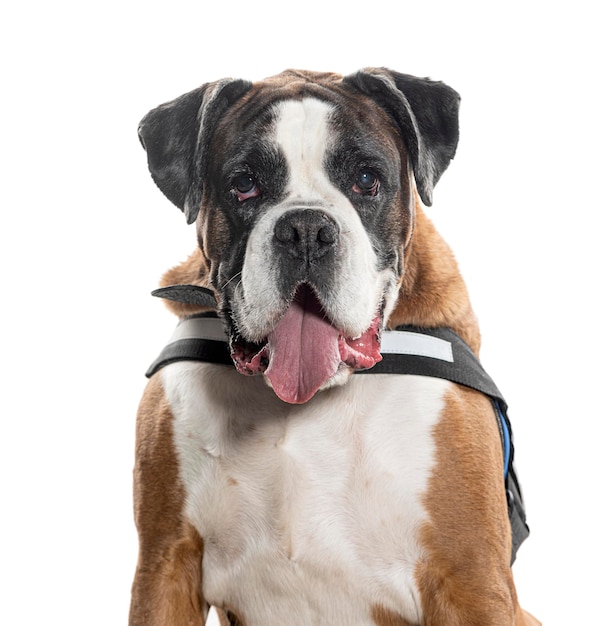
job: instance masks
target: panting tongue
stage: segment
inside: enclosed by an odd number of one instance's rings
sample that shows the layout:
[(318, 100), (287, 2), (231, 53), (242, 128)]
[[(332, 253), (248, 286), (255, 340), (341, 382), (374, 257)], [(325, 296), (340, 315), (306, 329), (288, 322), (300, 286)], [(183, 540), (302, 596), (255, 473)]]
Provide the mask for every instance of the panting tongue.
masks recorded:
[(299, 404), (307, 402), (329, 378), (335, 375), (342, 360), (339, 351), (339, 331), (327, 321), (315, 295), (307, 287), (301, 287), (289, 308), (268, 338), (269, 364), (264, 374), (268, 379), (278, 397), (287, 403)]

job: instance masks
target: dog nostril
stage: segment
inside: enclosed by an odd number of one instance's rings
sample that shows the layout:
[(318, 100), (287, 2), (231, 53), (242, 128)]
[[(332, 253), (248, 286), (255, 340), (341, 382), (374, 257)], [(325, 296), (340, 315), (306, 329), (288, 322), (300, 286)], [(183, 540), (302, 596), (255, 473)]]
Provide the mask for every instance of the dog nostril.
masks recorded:
[(298, 231), (292, 224), (287, 221), (282, 220), (275, 225), (274, 233), (277, 240), (283, 243), (296, 242), (299, 240), (300, 236)]
[(337, 227), (333, 224), (327, 224), (320, 228), (317, 238), (321, 243), (331, 244), (335, 242), (337, 238)]

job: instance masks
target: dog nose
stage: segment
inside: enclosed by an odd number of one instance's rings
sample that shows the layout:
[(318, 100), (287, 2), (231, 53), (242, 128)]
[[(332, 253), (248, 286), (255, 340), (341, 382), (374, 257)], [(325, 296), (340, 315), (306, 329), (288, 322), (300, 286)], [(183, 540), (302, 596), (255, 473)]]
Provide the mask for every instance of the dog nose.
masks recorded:
[(313, 209), (297, 209), (282, 216), (275, 225), (274, 232), (276, 242), (289, 254), (294, 257), (309, 261), (317, 259), (328, 253), (338, 241), (339, 229), (337, 224), (332, 218), (322, 211)]

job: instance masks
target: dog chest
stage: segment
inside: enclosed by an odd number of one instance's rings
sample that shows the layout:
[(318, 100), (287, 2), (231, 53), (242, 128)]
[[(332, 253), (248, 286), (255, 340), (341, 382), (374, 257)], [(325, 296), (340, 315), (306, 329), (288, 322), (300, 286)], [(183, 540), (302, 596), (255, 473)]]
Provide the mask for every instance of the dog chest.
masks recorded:
[[(434, 463), (433, 428), (442, 413), (444, 390), (451, 384), (440, 379), (391, 375), (353, 376), (346, 385), (320, 392), (307, 404), (298, 406), (282, 403), (260, 378), (244, 378), (229, 367), (200, 363), (176, 363), (163, 370), (164, 388), (175, 418), (175, 440), (186, 497), (186, 514), (204, 540), (203, 572), (206, 601), (219, 606), (241, 607), (247, 623), (274, 624), (281, 614), (291, 623), (371, 623), (375, 598), (382, 597), (384, 605), (414, 623), (420, 619), (419, 599), (414, 577), (414, 566), (424, 553), (416, 538), (417, 529), (428, 518), (421, 501)], [(311, 611), (311, 621), (303, 619)]]

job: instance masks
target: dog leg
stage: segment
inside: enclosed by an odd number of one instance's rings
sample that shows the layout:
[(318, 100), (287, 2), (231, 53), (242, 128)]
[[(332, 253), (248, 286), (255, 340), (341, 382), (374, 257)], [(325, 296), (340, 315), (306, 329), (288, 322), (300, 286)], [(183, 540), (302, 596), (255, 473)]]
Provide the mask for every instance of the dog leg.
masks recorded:
[(445, 397), (445, 406), (440, 423), (435, 427), (436, 465), (425, 500), (431, 521), (422, 529), (420, 537), (427, 553), (427, 559), (418, 565), (417, 575), (423, 605), (424, 625), (431, 626), (523, 626), (527, 624), (519, 607), (510, 565), (511, 541), (503, 480), (502, 451), (493, 409), (486, 397), (470, 389), (459, 387), (451, 390)]
[(203, 542), (195, 529), (183, 520), (184, 493), (178, 477), (178, 467), (172, 437), (172, 416), (164, 399), (161, 385), (157, 374), (150, 381), (140, 406), (137, 421), (137, 444), (134, 477), (135, 515), (139, 539), (139, 558), (133, 586), (129, 626), (204, 626), (207, 610), (201, 591), (201, 577)]
[(196, 532), (189, 528), (186, 537), (182, 538), (164, 554), (152, 559), (148, 564), (141, 558), (137, 571), (133, 588), (130, 618), (130, 626), (204, 626), (206, 608), (200, 598), (200, 567), (202, 552), (202, 543)]

